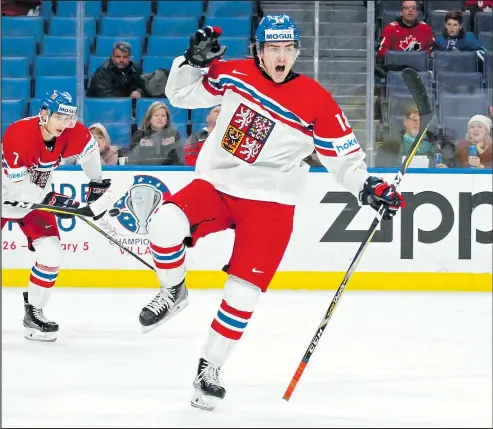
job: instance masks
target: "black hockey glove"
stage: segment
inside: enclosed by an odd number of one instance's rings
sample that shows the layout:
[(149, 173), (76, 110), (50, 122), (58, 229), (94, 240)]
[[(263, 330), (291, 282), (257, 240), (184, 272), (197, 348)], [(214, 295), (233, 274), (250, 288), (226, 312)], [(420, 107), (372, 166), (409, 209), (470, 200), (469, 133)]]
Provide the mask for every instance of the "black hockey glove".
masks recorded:
[(380, 178), (371, 176), (365, 181), (362, 191), (360, 193), (360, 200), (363, 205), (369, 205), (377, 211), (379, 210), (382, 204), (385, 205), (385, 210), (383, 214), (382, 219), (386, 221), (392, 220), (393, 217), (401, 207), (405, 207), (406, 203), (401, 194), (392, 191), (391, 186)]
[(226, 47), (221, 47), (218, 41), (218, 39), (222, 32), (221, 28), (208, 26), (204, 28), (197, 30), (195, 34), (190, 37), (189, 47), (184, 54), (186, 61), (182, 64), (188, 64), (197, 68), (205, 68), (209, 66), (214, 59), (223, 57), (226, 51)]
[[(65, 208), (77, 208), (80, 206), (80, 202), (72, 199), (65, 195), (57, 193), (52, 191), (47, 194), (43, 200), (41, 204), (46, 204), (54, 207)], [(72, 218), (75, 216), (72, 214), (53, 213), (60, 218), (67, 219)]]
[[(89, 187), (86, 198), (87, 204), (95, 201), (101, 197), (107, 190), (111, 184), (111, 179), (104, 179), (100, 182), (96, 181), (91, 181), (88, 185)], [(96, 221), (102, 217), (103, 217), (106, 212), (104, 212), (99, 215), (92, 218)]]

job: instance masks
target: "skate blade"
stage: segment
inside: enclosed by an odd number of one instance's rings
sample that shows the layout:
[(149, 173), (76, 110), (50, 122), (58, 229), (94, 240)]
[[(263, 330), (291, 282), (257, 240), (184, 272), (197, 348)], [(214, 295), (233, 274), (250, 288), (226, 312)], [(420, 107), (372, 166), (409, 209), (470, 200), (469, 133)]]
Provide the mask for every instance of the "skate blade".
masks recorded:
[(24, 333), (24, 337), (29, 340), (33, 341), (52, 342), (56, 341), (58, 332), (41, 332), (33, 328), (29, 328), (27, 326)]
[(159, 326), (179, 313), (188, 306), (188, 299), (185, 299), (176, 306), (173, 311), (168, 313), (168, 315), (154, 325), (145, 326), (141, 325), (141, 332), (144, 333), (150, 332)]
[(195, 389), (195, 393), (191, 401), (191, 406), (200, 409), (208, 411), (213, 411), (217, 405), (221, 398), (216, 397), (214, 396), (206, 395), (199, 389)]

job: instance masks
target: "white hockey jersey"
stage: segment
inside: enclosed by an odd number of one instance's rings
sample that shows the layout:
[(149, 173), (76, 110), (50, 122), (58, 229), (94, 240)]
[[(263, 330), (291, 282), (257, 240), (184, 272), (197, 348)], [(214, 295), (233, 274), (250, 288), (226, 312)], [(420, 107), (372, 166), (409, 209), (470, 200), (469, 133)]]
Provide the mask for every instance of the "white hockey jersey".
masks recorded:
[(196, 176), (211, 183), (217, 190), (236, 197), (295, 205), (302, 195), (309, 168), (303, 160), (316, 149), (322, 163), (341, 185), (357, 196), (369, 174), (364, 160), (365, 156), (344, 114), (329, 92), (311, 78), (301, 75), (279, 85), (265, 77), (253, 59), (237, 60), (216, 60), (205, 75), (200, 69), (188, 65), (178, 66), (186, 60), (181, 56), (174, 60), (166, 86), (166, 94), (172, 106), (191, 109), (212, 107), (221, 103), (221, 111), (214, 129), (205, 142), (198, 157), (196, 165)]

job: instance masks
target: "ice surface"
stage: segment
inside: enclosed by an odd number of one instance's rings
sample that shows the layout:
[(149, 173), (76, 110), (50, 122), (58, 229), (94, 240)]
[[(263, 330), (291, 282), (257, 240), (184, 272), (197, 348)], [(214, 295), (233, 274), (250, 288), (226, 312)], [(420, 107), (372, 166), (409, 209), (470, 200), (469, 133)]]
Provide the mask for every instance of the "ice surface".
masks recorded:
[(492, 427), (492, 293), (403, 293), (351, 291), (348, 286), (318, 346), (289, 402), (283, 401), (282, 396), (335, 292), (318, 292), (269, 291), (262, 299), (243, 337), (222, 372), (228, 394), (213, 412), (202, 411), (189, 406), (200, 350), (221, 299), (221, 290), (207, 291), (191, 290), (189, 307), (166, 324), (146, 334), (139, 332), (138, 317), (140, 310), (156, 293), (155, 289), (120, 290), (56, 288), (44, 314), (61, 325), (59, 337), (55, 343), (30, 342), (23, 338), (23, 304), (21, 288), (2, 288), (2, 427), (372, 427)]

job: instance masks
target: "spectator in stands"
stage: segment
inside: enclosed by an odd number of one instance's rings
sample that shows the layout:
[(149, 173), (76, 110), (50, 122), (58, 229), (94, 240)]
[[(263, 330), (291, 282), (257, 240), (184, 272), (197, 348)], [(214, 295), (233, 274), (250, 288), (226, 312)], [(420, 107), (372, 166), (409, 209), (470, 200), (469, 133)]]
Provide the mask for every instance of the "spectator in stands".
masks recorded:
[(198, 131), (193, 132), (188, 138), (186, 142), (184, 150), (185, 152), (185, 165), (191, 166), (195, 166), (196, 164), (197, 157), (205, 141), (215, 127), (217, 119), (219, 115), (221, 110), (221, 106), (219, 105), (212, 108), (209, 112), (206, 117), (207, 126)]
[(457, 10), (451, 10), (445, 16), (445, 26), (442, 34), (437, 36), (433, 48), (438, 50), (459, 51), (476, 51), (478, 56), (480, 68), (482, 71), (485, 54), (485, 49), (481, 45), (481, 43), (471, 31), (466, 33), (462, 26), (463, 22), (463, 16), (461, 11)]
[(24, 1), (20, 0), (16, 1), (12, 0), (2, 0), (1, 3), (2, 16), (38, 16), (40, 12), (41, 1)]
[(184, 148), (179, 131), (172, 127), (170, 112), (164, 103), (156, 101), (151, 104), (147, 110), (142, 121), (141, 127), (132, 134), (131, 144), (128, 155), (128, 164), (141, 165), (184, 165)]
[(469, 15), (469, 18), (466, 17), (466, 19), (470, 19), (470, 31), (474, 33), (475, 27), (475, 17), (477, 12), (491, 12), (493, 9), (493, 0), (467, 0), (465, 5), (466, 11)]
[(145, 92), (143, 82), (141, 77), (142, 73), (140, 66), (130, 60), (131, 54), (131, 47), (129, 43), (121, 41), (114, 44), (111, 56), (100, 66), (96, 70), (92, 76), (86, 95), (89, 97), (129, 97), (133, 99), (141, 98)]
[(417, 1), (402, 1), (400, 12), (401, 17), (387, 25), (382, 32), (379, 48), (377, 52), (377, 61), (384, 62), (386, 52), (390, 50), (399, 51), (416, 51), (425, 50), (430, 53), (434, 42), (434, 35), (429, 25), (417, 18), (418, 12), (418, 8)]
[[(414, 106), (410, 106), (406, 111), (403, 123), (404, 127), (400, 132), (397, 139), (390, 138), (386, 141), (376, 144), (380, 151), (397, 154), (400, 156), (395, 157), (396, 164), (401, 161), (401, 157), (407, 155), (411, 146), (419, 132), (420, 126), (420, 117), (418, 109)], [(435, 133), (427, 131), (416, 152), (415, 156), (426, 156), (429, 160), (429, 166), (439, 168), (455, 167), (455, 148), (453, 143), (447, 138), (439, 139)], [(441, 153), (443, 161), (435, 165), (434, 158), (435, 153)]]
[(114, 145), (111, 145), (111, 139), (105, 127), (100, 123), (95, 123), (87, 127), (95, 139), (98, 143), (102, 165), (117, 165), (118, 161), (118, 147)]
[[(458, 166), (467, 168), (470, 167), (481, 169), (488, 168), (492, 168), (492, 139), (491, 135), (492, 123), (491, 119), (482, 115), (473, 115), (468, 122), (468, 129), (464, 140), (460, 141), (457, 145), (457, 160)], [(475, 146), (477, 151), (477, 156), (471, 156), (469, 150), (469, 146)]]

